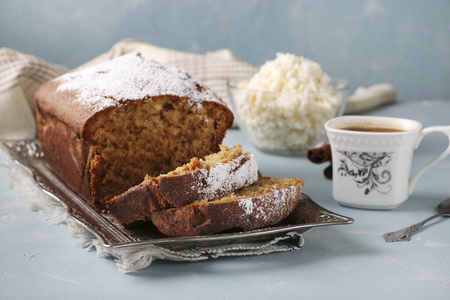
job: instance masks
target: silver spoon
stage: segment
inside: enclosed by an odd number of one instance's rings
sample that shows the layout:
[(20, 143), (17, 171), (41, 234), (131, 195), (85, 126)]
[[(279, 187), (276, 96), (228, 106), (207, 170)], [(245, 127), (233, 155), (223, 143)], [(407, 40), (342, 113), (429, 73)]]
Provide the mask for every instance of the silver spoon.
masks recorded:
[(436, 214), (418, 223), (400, 230), (384, 234), (383, 236), (386, 242), (409, 241), (412, 235), (424, 225), (424, 224), (433, 219), (440, 216), (450, 216), (450, 198), (447, 198), (440, 203), (437, 207), (438, 214)]

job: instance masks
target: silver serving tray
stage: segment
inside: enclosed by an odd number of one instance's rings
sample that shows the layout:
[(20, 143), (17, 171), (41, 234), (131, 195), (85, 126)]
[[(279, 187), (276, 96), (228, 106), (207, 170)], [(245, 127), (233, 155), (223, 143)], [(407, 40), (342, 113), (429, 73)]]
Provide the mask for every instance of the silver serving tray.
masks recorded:
[(321, 207), (312, 201), (309, 196), (303, 193), (298, 205), (288, 218), (273, 226), (251, 231), (231, 231), (224, 233), (203, 236), (183, 237), (168, 237), (163, 235), (151, 224), (138, 226), (132, 229), (124, 229), (108, 214), (100, 213), (96, 211), (86, 202), (68, 187), (53, 173), (45, 162), (37, 140), (29, 141), (7, 141), (0, 144), (14, 161), (29, 172), (37, 186), (50, 196), (64, 204), (71, 216), (101, 240), (105, 247), (120, 247), (153, 245), (175, 250), (192, 248), (235, 244), (253, 242), (272, 239), (290, 232), (304, 233), (308, 229), (315, 227), (353, 223), (353, 219), (332, 212)]

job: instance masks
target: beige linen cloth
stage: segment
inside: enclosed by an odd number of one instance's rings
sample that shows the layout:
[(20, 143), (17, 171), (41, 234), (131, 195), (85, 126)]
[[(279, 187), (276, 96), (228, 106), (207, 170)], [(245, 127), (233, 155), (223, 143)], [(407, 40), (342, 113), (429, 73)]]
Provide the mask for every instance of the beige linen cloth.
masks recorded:
[(36, 133), (36, 128), (34, 114), (34, 94), (41, 85), (47, 81), (67, 72), (66, 68), (52, 64), (33, 56), (24, 54), (7, 48), (0, 48), (0, 139), (27, 139), (34, 138)]

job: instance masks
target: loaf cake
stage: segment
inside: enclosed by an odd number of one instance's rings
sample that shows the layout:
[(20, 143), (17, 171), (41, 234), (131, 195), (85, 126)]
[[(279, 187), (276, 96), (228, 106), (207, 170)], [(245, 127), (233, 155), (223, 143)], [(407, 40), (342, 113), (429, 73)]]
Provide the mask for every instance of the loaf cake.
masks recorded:
[(254, 156), (249, 152), (242, 152), (242, 145), (236, 145), (232, 149), (220, 144), (221, 151), (207, 156), (203, 159), (194, 158), (188, 163), (166, 174), (155, 177), (147, 176), (143, 182), (111, 200), (106, 203), (109, 213), (124, 227), (130, 227), (151, 220), (151, 215), (153, 211), (184, 206), (194, 202), (206, 199), (213, 199), (224, 195), (252, 184), (258, 180), (258, 168)]
[(294, 178), (290, 179), (276, 179), (264, 177), (260, 177), (258, 181), (252, 185), (235, 192), (213, 200), (197, 201), (191, 204), (176, 208), (159, 210), (152, 212), (152, 222), (162, 233), (168, 236), (185, 236), (204, 235), (216, 233), (235, 228), (240, 228), (244, 230), (250, 230), (264, 227), (276, 224), (285, 218), (291, 213), (298, 203), (303, 185), (303, 181)]
[(223, 101), (212, 91), (183, 71), (144, 58), (135, 52), (86, 69), (66, 74), (44, 84), (35, 94), (38, 135), (46, 162), (57, 175), (71, 188), (98, 210), (104, 210), (106, 201), (140, 183), (146, 175), (155, 176), (168, 172), (190, 161), (192, 157), (202, 157), (218, 151), (227, 129), (231, 127), (233, 122), (233, 114)]

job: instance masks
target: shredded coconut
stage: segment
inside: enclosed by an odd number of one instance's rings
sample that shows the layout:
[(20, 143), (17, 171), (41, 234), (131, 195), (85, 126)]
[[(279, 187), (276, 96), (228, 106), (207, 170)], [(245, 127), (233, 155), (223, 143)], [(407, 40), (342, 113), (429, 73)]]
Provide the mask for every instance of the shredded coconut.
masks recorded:
[(323, 125), (326, 121), (334, 116), (337, 111), (341, 96), (330, 83), (330, 77), (322, 71), (319, 64), (308, 59), (290, 54), (278, 53), (275, 60), (267, 61), (253, 77), (247, 81), (239, 84), (239, 88), (244, 88), (248, 91), (236, 92), (234, 97), (236, 108), (252, 136), (256, 146), (267, 149), (296, 149), (313, 145), (318, 137), (322, 137), (325, 132)]
[(163, 65), (153, 60), (149, 60), (142, 57), (137, 53), (131, 53), (86, 69), (66, 74), (56, 79), (59, 84), (57, 88), (57, 92), (76, 91), (78, 101), (91, 106), (95, 109), (100, 110), (112, 106), (116, 106), (126, 100), (138, 100), (163, 95), (172, 95), (180, 97), (186, 97), (192, 106), (200, 108), (202, 100), (223, 103), (214, 92), (205, 87), (195, 80), (187, 73), (174, 67)]

